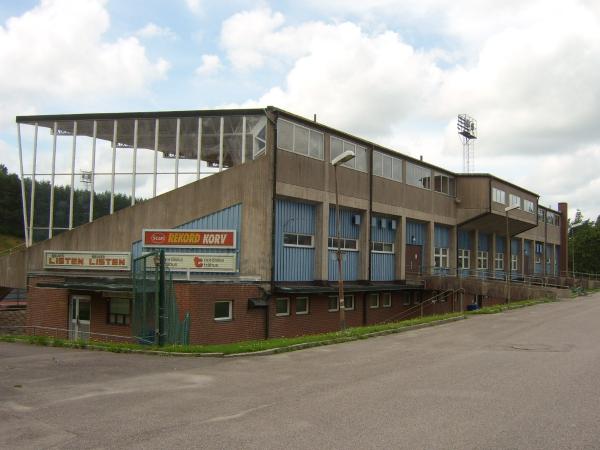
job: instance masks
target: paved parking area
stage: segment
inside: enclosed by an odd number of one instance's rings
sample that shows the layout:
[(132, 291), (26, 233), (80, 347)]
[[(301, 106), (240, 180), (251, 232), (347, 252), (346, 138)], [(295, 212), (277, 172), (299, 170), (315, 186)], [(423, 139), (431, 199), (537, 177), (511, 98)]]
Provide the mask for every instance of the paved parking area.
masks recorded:
[(277, 355), (231, 359), (159, 357), (40, 347), (23, 344), (0, 343), (0, 448), (312, 448), (334, 448), (481, 449), (511, 448), (538, 449), (600, 448), (600, 294), (488, 316), (480, 316), (442, 326), (337, 345)]

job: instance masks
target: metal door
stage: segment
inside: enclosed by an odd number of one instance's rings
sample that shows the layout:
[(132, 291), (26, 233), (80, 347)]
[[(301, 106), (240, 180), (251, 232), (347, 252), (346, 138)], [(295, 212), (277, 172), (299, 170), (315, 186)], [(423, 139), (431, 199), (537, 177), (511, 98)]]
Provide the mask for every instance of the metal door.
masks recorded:
[(406, 245), (406, 257), (405, 261), (406, 267), (406, 275), (420, 275), (422, 267), (422, 246), (418, 245), (412, 245), (408, 244), (410, 245)]
[(89, 296), (74, 295), (70, 297), (69, 312), (69, 339), (74, 340), (82, 340), (86, 341), (89, 339), (91, 311), (91, 300)]

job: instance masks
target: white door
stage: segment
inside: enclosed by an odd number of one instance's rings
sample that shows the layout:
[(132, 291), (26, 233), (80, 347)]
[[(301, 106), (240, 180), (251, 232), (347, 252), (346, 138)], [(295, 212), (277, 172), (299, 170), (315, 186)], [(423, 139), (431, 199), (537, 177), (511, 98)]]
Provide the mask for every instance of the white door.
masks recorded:
[(69, 324), (69, 339), (74, 340), (81, 340), (88, 341), (90, 330), (91, 300), (89, 296), (73, 295), (70, 300), (69, 315), (70, 319)]

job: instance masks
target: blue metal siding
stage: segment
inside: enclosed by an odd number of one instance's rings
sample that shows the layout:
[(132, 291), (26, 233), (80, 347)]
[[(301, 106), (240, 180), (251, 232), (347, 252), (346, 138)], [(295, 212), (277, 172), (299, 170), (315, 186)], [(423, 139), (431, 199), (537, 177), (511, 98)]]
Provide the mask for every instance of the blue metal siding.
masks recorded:
[(314, 277), (314, 266), (315, 248), (286, 247), (283, 243), (283, 233), (295, 233), (312, 235), (314, 244), (316, 210), (314, 205), (278, 199), (276, 203), (275, 236), (275, 281), (312, 281)]
[[(371, 252), (371, 279), (375, 281), (391, 281), (395, 279), (395, 254), (383, 253), (375, 253)], [(372, 216), (371, 238), (373, 241), (389, 243), (395, 244), (396, 235), (396, 231), (391, 228), (391, 219), (384, 217)]]
[(552, 255), (553, 251), (552, 246), (551, 244), (546, 244), (546, 252), (545, 257), (546, 255), (546, 261), (550, 260), (548, 261), (550, 262), (546, 262), (546, 275), (552, 275), (553, 273), (552, 260)]
[(516, 239), (512, 239), (511, 242), (511, 251), (512, 255), (520, 255), (520, 240)]
[(472, 250), (472, 245), (470, 232), (463, 230), (459, 230), (458, 235), (458, 248), (461, 249), (465, 249)]
[(490, 251), (489, 240), (489, 235), (484, 233), (479, 233), (478, 246), (478, 250), (481, 251)]
[(434, 229), (434, 247), (439, 248), (450, 248), (450, 228), (440, 225), (435, 224)]
[[(175, 229), (192, 229), (229, 230), (236, 230), (236, 249), (204, 249), (182, 248), (165, 249), (165, 253), (196, 253), (200, 252), (207, 253), (228, 253), (235, 252), (237, 255), (237, 269), (239, 272), (240, 266), (241, 220), (242, 210), (242, 204), (237, 204), (230, 207), (175, 227)], [(133, 243), (132, 248), (132, 257), (139, 257), (143, 253), (155, 250), (143, 248), (141, 240)]]
[(496, 236), (496, 252), (499, 253), (505, 253), (505, 237), (503, 236)]
[(534, 274), (538, 274), (539, 275), (543, 274), (543, 266), (542, 264), (544, 263), (543, 258), (543, 253), (538, 251), (540, 245), (544, 245), (541, 243), (536, 241), (534, 250), (535, 252), (534, 257), (534, 261), (537, 261), (538, 257), (540, 261), (541, 262), (535, 262), (534, 267)]
[(425, 245), (426, 239), (426, 224), (407, 220), (406, 225), (406, 245)]
[(555, 265), (555, 270), (554, 274), (557, 276), (561, 275), (560, 274), (559, 260), (560, 250), (560, 246), (557, 245), (555, 248), (555, 262), (554, 267)]
[[(346, 281), (358, 280), (359, 262), (360, 251), (342, 251), (342, 267), (343, 279)], [(348, 239), (358, 239), (360, 234), (360, 225), (353, 224), (353, 218), (357, 213), (340, 207), (340, 237)], [(328, 277), (330, 281), (338, 281), (338, 276), (337, 259), (336, 250), (329, 250), (328, 261)], [(334, 238), (337, 234), (336, 225), (336, 207), (330, 207), (329, 224), (329, 236)]]

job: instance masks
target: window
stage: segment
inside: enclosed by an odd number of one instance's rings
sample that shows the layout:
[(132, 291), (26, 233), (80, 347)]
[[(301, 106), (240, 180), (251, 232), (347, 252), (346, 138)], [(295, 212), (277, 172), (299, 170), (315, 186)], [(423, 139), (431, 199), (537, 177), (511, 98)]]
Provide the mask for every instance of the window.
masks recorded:
[(386, 293), (382, 294), (382, 307), (387, 308), (391, 307), (392, 302), (391, 297), (391, 293)]
[(538, 221), (540, 222), (544, 222), (545, 218), (545, 211), (542, 209), (538, 207)]
[(119, 298), (109, 298), (108, 313), (108, 323), (114, 325), (129, 325), (131, 316), (130, 309), (130, 303), (129, 299)]
[(542, 254), (543, 252), (543, 244), (541, 243), (536, 242), (535, 245), (535, 250), (536, 254)]
[(546, 221), (548, 224), (557, 225), (557, 220), (555, 219), (559, 216), (556, 216), (553, 212), (547, 211), (546, 216)]
[(352, 295), (344, 295), (344, 304), (345, 310), (354, 310), (354, 296)]
[(290, 233), (284, 233), (284, 246), (297, 247), (303, 247), (312, 248), (314, 247), (313, 240), (313, 236), (311, 235), (300, 234)]
[[(356, 239), (352, 239), (340, 238), (340, 249), (350, 251), (358, 251), (358, 242)], [(330, 237), (328, 240), (328, 248), (331, 250), (337, 250), (338, 246), (338, 242), (337, 238)]]
[(525, 199), (523, 199), (523, 208), (526, 212), (531, 213), (535, 213), (535, 209), (534, 204), (532, 201)]
[(494, 266), (495, 270), (504, 270), (504, 253), (496, 253), (495, 258), (495, 264)]
[(518, 196), (517, 195), (509, 194), (509, 206), (518, 206), (519, 209), (521, 209), (521, 198)]
[(400, 182), (402, 181), (402, 159), (376, 151), (374, 151), (373, 156), (373, 173), (374, 175), (386, 178)]
[(336, 296), (331, 296), (329, 297), (328, 298), (328, 311), (331, 312), (337, 311), (339, 310), (339, 306), (338, 297)]
[(299, 315), (308, 314), (309, 310), (309, 301), (308, 297), (296, 297), (295, 302), (295, 310), (297, 315)]
[(458, 267), (461, 269), (470, 269), (470, 250), (466, 249), (459, 249), (458, 252)]
[(355, 154), (354, 158), (342, 164), (342, 166), (365, 172), (367, 171), (367, 148), (332, 136), (330, 140), (330, 148), (331, 160), (332, 160), (346, 151), (351, 151)]
[(447, 175), (436, 172), (434, 176), (434, 191), (446, 194), (451, 196), (455, 196), (455, 182), (454, 178)]
[(442, 268), (448, 268), (449, 266), (449, 249), (447, 248), (436, 248), (438, 247), (434, 248), (434, 253), (435, 267)]
[(493, 201), (499, 203), (504, 204), (506, 203), (505, 196), (505, 191), (496, 188), (492, 188), (492, 199)]
[(371, 249), (373, 252), (386, 253), (394, 253), (394, 245), (393, 243), (389, 243), (376, 241), (372, 241), (371, 244)]
[(232, 320), (232, 301), (216, 301), (214, 305), (214, 320), (219, 321)]
[(277, 125), (277, 142), (279, 148), (285, 150), (323, 160), (324, 134), (317, 131), (279, 118)]
[(404, 294), (403, 301), (403, 305), (406, 306), (410, 306), (411, 304), (411, 293), (409, 292), (405, 292)]
[(374, 309), (379, 308), (379, 294), (375, 293), (370, 293), (372, 294), (368, 294), (368, 302), (369, 308)]
[(276, 309), (276, 316), (288, 316), (290, 311), (289, 308), (289, 298), (277, 298), (275, 303)]
[(517, 271), (518, 269), (518, 256), (513, 254), (512, 256), (511, 254), (511, 271)]
[(418, 187), (427, 189), (431, 189), (431, 170), (428, 168), (426, 168), (412, 163), (406, 162), (406, 183), (410, 185)]
[(478, 251), (477, 254), (477, 268), (480, 269), (484, 270), (488, 269), (488, 252), (486, 251)]

